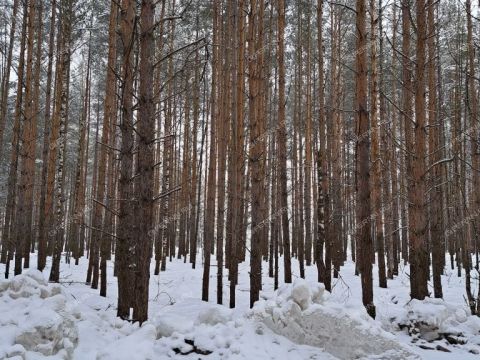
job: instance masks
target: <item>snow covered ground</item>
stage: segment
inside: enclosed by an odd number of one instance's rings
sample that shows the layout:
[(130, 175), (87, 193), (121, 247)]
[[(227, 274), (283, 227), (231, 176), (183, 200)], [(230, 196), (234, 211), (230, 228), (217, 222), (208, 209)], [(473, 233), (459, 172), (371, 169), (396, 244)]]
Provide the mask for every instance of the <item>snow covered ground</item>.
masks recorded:
[[(249, 263), (240, 264), (237, 291), (237, 308), (232, 310), (215, 304), (216, 294), (216, 267), (212, 266), (210, 289), (210, 303), (201, 302), (202, 266), (195, 269), (181, 260), (174, 260), (160, 276), (151, 276), (150, 288), (149, 321), (141, 327), (116, 318), (116, 279), (112, 277), (113, 263), (109, 263), (108, 297), (103, 298), (94, 290), (84, 284), (88, 259), (82, 258), (79, 266), (61, 263), (61, 284), (47, 284), (48, 268), (43, 275), (35, 270), (28, 270), (22, 275), (9, 280), (0, 280), (0, 359), (108, 359), (115, 360), (172, 359), (331, 359), (476, 359), (480, 358), (480, 318), (470, 316), (464, 300), (464, 281), (449, 270), (443, 278), (444, 300), (429, 299), (423, 302), (410, 301), (409, 294), (408, 268), (402, 268), (399, 276), (389, 283), (388, 289), (374, 289), (377, 320), (370, 320), (361, 303), (360, 279), (354, 275), (354, 264), (349, 262), (341, 269), (341, 279), (334, 279), (333, 294), (326, 293), (316, 282), (316, 267), (306, 268), (306, 282), (298, 278), (298, 264), (294, 261), (294, 285), (282, 285), (277, 292), (273, 292), (273, 280), (264, 276), (262, 298), (251, 311), (249, 307)], [(228, 304), (228, 281), (225, 277), (224, 303)], [(36, 259), (33, 255), (31, 263), (35, 269)], [(0, 263), (0, 274), (4, 273), (4, 265)], [(264, 263), (264, 275), (268, 273)]]

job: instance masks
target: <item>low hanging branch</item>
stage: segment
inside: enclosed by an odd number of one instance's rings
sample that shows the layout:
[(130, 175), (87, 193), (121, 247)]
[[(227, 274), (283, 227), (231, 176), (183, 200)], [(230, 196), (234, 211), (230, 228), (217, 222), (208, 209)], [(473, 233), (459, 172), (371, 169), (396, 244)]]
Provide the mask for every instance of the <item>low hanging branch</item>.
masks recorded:
[(437, 166), (445, 163), (452, 162), (454, 159), (454, 157), (450, 157), (452, 158), (445, 158), (438, 161), (430, 165), (426, 171), (426, 173), (430, 172), (433, 168)]
[(203, 37), (191, 43), (185, 45), (177, 49), (176, 49), (169, 53), (164, 56), (154, 63), (153, 67), (155, 68), (156, 67), (161, 63), (177, 53), (187, 48), (198, 44), (206, 41), (205, 37)]
[(121, 150), (111, 146), (107, 144), (100, 142), (102, 141), (97, 141), (97, 145), (98, 144), (105, 147), (109, 149), (117, 152), (121, 152)]
[(335, 2), (333, 1), (331, 1), (327, 2), (331, 5), (338, 6), (342, 7), (353, 12), (355, 14), (357, 13), (356, 9), (352, 8), (352, 7), (347, 5), (347, 4)]
[(93, 199), (93, 203), (94, 202), (100, 205), (108, 211), (114, 215), (118, 217), (120, 217), (120, 214), (116, 211), (110, 208), (106, 205), (99, 201), (95, 199)]
[(156, 201), (172, 194), (182, 189), (181, 185), (176, 187), (166, 192), (159, 194), (155, 196), (154, 196), (153, 200)]
[(117, 235), (105, 231), (101, 229), (90, 226), (86, 224), (85, 223), (85, 227), (94, 231), (97, 231), (110, 236), (117, 239), (121, 239), (120, 237), (116, 236)]

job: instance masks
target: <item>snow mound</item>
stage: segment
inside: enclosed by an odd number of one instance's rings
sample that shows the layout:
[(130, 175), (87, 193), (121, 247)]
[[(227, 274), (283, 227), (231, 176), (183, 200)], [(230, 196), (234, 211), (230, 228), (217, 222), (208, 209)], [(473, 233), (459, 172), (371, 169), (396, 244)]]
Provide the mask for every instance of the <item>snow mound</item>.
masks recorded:
[(48, 285), (41, 272), (34, 270), (30, 270), (23, 274), (15, 277), (10, 281), (5, 281), (4, 285), (1, 287), (0, 291), (4, 291), (9, 290), (8, 294), (12, 299), (27, 298), (34, 296), (38, 296), (42, 298), (46, 298), (51, 296), (51, 292), (48, 287)]
[(449, 304), (440, 299), (431, 298), (427, 298), (422, 301), (414, 299), (409, 302), (396, 317), (392, 319), (392, 323), (399, 328), (408, 331), (408, 334), (413, 337), (413, 341), (420, 339), (430, 342), (436, 340), (445, 339), (451, 344), (464, 344), (468, 342), (469, 334), (480, 334), (480, 319), (469, 314), (467, 309)]
[(176, 333), (185, 334), (202, 325), (211, 326), (226, 324), (234, 319), (232, 310), (220, 305), (206, 303), (197, 299), (190, 299), (181, 303), (174, 305), (170, 310), (157, 315), (153, 318), (152, 322), (156, 328), (157, 334), (157, 338), (165, 337), (169, 337)]
[(68, 359), (72, 358), (74, 349), (78, 341), (78, 336), (75, 319), (66, 308), (67, 302), (58, 284), (48, 284), (39, 270), (28, 270), (23, 274), (16, 276), (11, 280), (2, 282), (0, 286), (0, 307), (10, 309), (0, 317), (0, 335), (2, 339), (0, 348), (6, 349), (4, 354), (0, 354), (0, 358), (26, 358), (28, 352), (36, 352), (46, 356), (56, 355), (60, 358)]
[(417, 359), (419, 358), (402, 344), (395, 340), (394, 336), (381, 329), (380, 325), (370, 318), (364, 310), (357, 313), (349, 313), (340, 306), (328, 301), (328, 295), (321, 284), (310, 284), (301, 278), (291, 285), (282, 286), (271, 299), (258, 301), (252, 310), (251, 317), (262, 322), (274, 332), (296, 343), (322, 348), (329, 353), (340, 359), (364, 359), (369, 358), (394, 360)]

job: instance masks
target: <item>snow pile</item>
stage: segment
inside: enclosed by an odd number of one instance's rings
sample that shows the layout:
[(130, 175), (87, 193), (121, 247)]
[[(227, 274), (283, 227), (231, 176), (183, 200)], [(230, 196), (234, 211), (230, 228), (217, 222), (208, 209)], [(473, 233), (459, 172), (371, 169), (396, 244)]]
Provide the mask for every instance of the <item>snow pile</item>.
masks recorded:
[(321, 348), (340, 359), (359, 359), (371, 357), (377, 359), (414, 359), (419, 358), (406, 347), (395, 340), (394, 336), (381, 329), (380, 325), (369, 317), (363, 309), (357, 313), (348, 313), (340, 306), (328, 301), (328, 295), (321, 284), (310, 285), (305, 280), (299, 279), (292, 285), (286, 285), (280, 288), (271, 299), (264, 300), (257, 302), (252, 311), (252, 318), (261, 321), (274, 332), (283, 336), (296, 343), (314, 346)]
[(421, 340), (428, 342), (445, 339), (449, 344), (456, 345), (462, 345), (470, 342), (474, 345), (480, 345), (480, 318), (470, 315), (465, 307), (460, 307), (449, 304), (440, 299), (428, 298), (422, 301), (414, 299), (404, 306), (402, 310), (392, 319), (392, 325), (406, 331), (413, 338), (412, 343)]
[[(274, 333), (263, 323), (246, 317), (242, 310), (238, 312), (222, 306), (204, 302), (197, 299), (188, 298), (179, 301), (162, 311), (157, 313), (152, 322), (156, 328), (158, 338), (153, 345), (153, 351), (157, 354), (163, 354), (158, 358), (213, 359), (243, 360), (258, 359), (283, 359), (296, 360), (313, 359), (332, 360), (336, 358), (313, 347), (295, 344), (283, 337)], [(134, 357), (130, 359), (138, 359)]]
[(8, 312), (3, 312), (0, 318), (0, 350), (0, 359), (7, 358), (26, 358), (28, 352), (35, 352), (47, 356), (56, 355), (56, 358), (65, 359), (71, 359), (78, 340), (78, 335), (75, 323), (76, 319), (66, 308), (67, 301), (58, 284), (48, 284), (41, 273), (36, 270), (29, 270), (23, 274), (15, 276), (12, 280), (0, 282), (0, 308), (8, 309)]

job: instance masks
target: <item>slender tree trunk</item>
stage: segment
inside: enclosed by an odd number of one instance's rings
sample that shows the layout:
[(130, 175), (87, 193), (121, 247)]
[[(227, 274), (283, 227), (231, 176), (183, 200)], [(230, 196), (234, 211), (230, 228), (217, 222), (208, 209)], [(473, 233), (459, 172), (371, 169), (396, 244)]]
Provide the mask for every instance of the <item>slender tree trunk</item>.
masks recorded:
[[(394, 140), (397, 135), (398, 119), (396, 109), (391, 109), (391, 115), (392, 119), (391, 126), (391, 137), (389, 137), (388, 152), (389, 152), (391, 185), (392, 205), (391, 211), (392, 215), (392, 231), (391, 240), (393, 246), (391, 256), (393, 259), (392, 264), (393, 268), (389, 270), (389, 278), (393, 278), (394, 275), (398, 275), (398, 267), (399, 257), (398, 255), (401, 250), (400, 237), (401, 230), (399, 221), (400, 205), (399, 195), (402, 187), (399, 188), (399, 180), (397, 166), (398, 162), (398, 158), (396, 150), (396, 145)], [(393, 26), (392, 47), (395, 48), (397, 43), (396, 39), (397, 25), (397, 14), (395, 6), (393, 16)], [(392, 86), (392, 90), (393, 96), (392, 100), (395, 104), (397, 101), (397, 83), (394, 79)], [(392, 71), (396, 74), (396, 57), (392, 55)]]
[(378, 104), (379, 99), (378, 78), (377, 43), (378, 15), (375, 4), (376, 0), (370, 0), (371, 34), (370, 33), (371, 43), (371, 53), (370, 58), (371, 62), (370, 109), (371, 129), (372, 127), (371, 139), (372, 143), (371, 148), (372, 175), (371, 184), (371, 197), (372, 209), (375, 221), (374, 222), (376, 246), (378, 258), (379, 286), (383, 288), (387, 287), (385, 267), (383, 219), (382, 202), (381, 194), (382, 192), (382, 160), (380, 156), (380, 132)]
[(413, 159), (412, 170), (412, 186), (409, 190), (411, 197), (409, 200), (411, 208), (411, 215), (409, 223), (411, 228), (410, 245), (410, 274), (411, 296), (416, 299), (423, 300), (428, 294), (427, 282), (428, 280), (428, 260), (429, 256), (427, 250), (426, 204), (425, 197), (425, 156), (426, 152), (425, 135), (426, 118), (425, 107), (425, 42), (427, 37), (426, 24), (425, 0), (416, 0), (416, 26), (417, 30), (416, 51), (415, 108), (415, 142), (413, 148), (407, 147), (409, 149), (414, 149), (415, 158)]
[(71, 233), (71, 238), (68, 240), (71, 245), (72, 254), (76, 261), (81, 255), (79, 250), (81, 237), (79, 232), (83, 231), (82, 226), (85, 218), (84, 214), (85, 210), (85, 175), (86, 169), (85, 165), (87, 139), (87, 123), (90, 89), (91, 40), (91, 36), (90, 34), (86, 71), (84, 97), (83, 107), (79, 125), (80, 135), (79, 133), (78, 154), (77, 163), (75, 173), (74, 185), (73, 220)]
[(27, 197), (27, 204), (29, 204), (29, 208), (27, 212), (27, 224), (29, 224), (31, 231), (30, 237), (26, 239), (24, 268), (30, 267), (30, 259), (29, 252), (33, 253), (35, 249), (36, 231), (35, 215), (36, 207), (36, 202), (38, 198), (38, 191), (35, 195), (35, 187), (36, 177), (35, 173), (36, 167), (36, 151), (37, 137), (38, 135), (36, 126), (40, 112), (41, 71), (42, 63), (43, 31), (43, 14), (44, 6), (41, 1), (37, 1), (36, 6), (38, 7), (37, 11), (36, 28), (37, 28), (36, 41), (34, 79), (33, 77), (34, 84), (33, 97), (34, 101), (33, 110), (35, 126), (32, 130), (32, 141), (30, 150), (32, 155), (28, 157), (30, 163), (29, 167), (32, 173), (32, 183), (29, 184), (30, 192)]
[(241, 247), (241, 225), (243, 215), (241, 211), (242, 178), (243, 160), (243, 129), (244, 125), (243, 116), (243, 87), (242, 83), (243, 69), (243, 44), (244, 40), (243, 31), (243, 15), (242, 10), (244, 5), (244, 1), (240, 0), (238, 4), (232, 1), (231, 7), (232, 11), (232, 41), (233, 45), (231, 71), (231, 87), (232, 91), (231, 98), (231, 121), (230, 162), (232, 178), (229, 182), (231, 205), (231, 223), (226, 229), (230, 228), (229, 266), (231, 283), (230, 290), (230, 306), (235, 305), (232, 301), (235, 297), (235, 288), (238, 281), (238, 266), (239, 258), (238, 254)]
[[(200, 107), (200, 96), (199, 61), (199, 52), (197, 48), (195, 55), (194, 85), (193, 90), (193, 118), (192, 141), (191, 149), (192, 147), (191, 162), (192, 166), (191, 175), (191, 187), (190, 196), (187, 200), (191, 209), (190, 214), (190, 224), (189, 228), (190, 234), (189, 238), (190, 248), (190, 261), (192, 264), (192, 268), (195, 268), (198, 245), (197, 243), (198, 239), (197, 219), (199, 212), (199, 204), (197, 200), (197, 194), (200, 189), (197, 182), (202, 178), (199, 175), (199, 167), (197, 164), (197, 145), (198, 127)], [(196, 26), (196, 41), (198, 41), (198, 15), (197, 13)]]
[(3, 141), (5, 126), (8, 110), (8, 100), (9, 90), (10, 74), (12, 65), (13, 47), (14, 49), (16, 26), (17, 20), (17, 16), (19, 4), (20, 0), (14, 0), (13, 5), (11, 18), (10, 25), (10, 29), (8, 50), (6, 66), (5, 68), (6, 70), (3, 76), (1, 84), (1, 90), (0, 117), (0, 159), (3, 158)]
[(155, 7), (153, 0), (143, 0), (141, 4), (140, 21), (140, 63), (139, 74), (140, 78), (138, 122), (137, 132), (138, 136), (138, 167), (136, 176), (137, 182), (135, 187), (136, 197), (135, 222), (138, 226), (138, 230), (135, 234), (134, 247), (134, 265), (135, 263), (133, 321), (137, 321), (141, 324), (148, 319), (148, 296), (150, 272), (150, 244), (153, 225), (153, 179), (154, 161), (152, 144), (154, 139), (155, 120), (154, 115), (153, 86), (150, 77), (153, 72), (153, 30)]
[[(210, 268), (211, 248), (214, 237), (215, 221), (216, 174), (217, 155), (216, 127), (217, 129), (217, 93), (218, 81), (219, 53), (218, 46), (213, 47), (211, 94), (211, 104), (209, 157), (207, 181), (207, 194), (205, 214), (204, 239), (204, 264), (202, 286), (202, 301), (208, 301), (209, 297), (209, 286)], [(217, 256), (217, 304), (223, 304), (223, 263), (219, 262)], [(215, 0), (213, 4), (213, 43), (217, 44), (219, 39), (219, 22), (220, 20), (218, 0)]]
[[(327, 137), (326, 132), (326, 123), (324, 97), (324, 76), (323, 25), (323, 0), (317, 0), (317, 26), (318, 38), (319, 80), (318, 102), (319, 110), (319, 140), (320, 146), (317, 158), (318, 163), (317, 167), (318, 175), (318, 208), (317, 212), (318, 220), (318, 242), (315, 247), (315, 260), (317, 265), (318, 281), (324, 283), (326, 288), (328, 283), (325, 265), (323, 252), (326, 242), (326, 237), (329, 236), (326, 230), (328, 219), (327, 213), (328, 211), (328, 167), (326, 149), (327, 149), (326, 142)], [(328, 291), (332, 290), (329, 285)]]
[(54, 227), (52, 235), (54, 239), (53, 250), (52, 266), (49, 279), (51, 281), (58, 282), (60, 273), (60, 260), (64, 242), (64, 207), (66, 199), (64, 186), (65, 174), (65, 152), (67, 128), (69, 89), (69, 82), (71, 55), (71, 40), (73, 17), (73, 0), (61, 0), (60, 7), (61, 5), (62, 23), (61, 54), (60, 58), (61, 64), (61, 71), (59, 75), (58, 92), (60, 96), (59, 107), (55, 108), (56, 113), (55, 115), (59, 120), (59, 133), (57, 151), (57, 161), (55, 179), (55, 208)]
[(442, 259), (445, 255), (442, 250), (442, 246), (444, 233), (443, 226), (442, 185), (441, 168), (436, 163), (441, 160), (442, 152), (440, 146), (440, 126), (439, 119), (436, 115), (437, 111), (436, 79), (435, 68), (436, 61), (435, 48), (435, 39), (434, 35), (436, 31), (434, 12), (435, 6), (433, 0), (428, 0), (428, 56), (429, 60), (428, 67), (428, 105), (429, 139), (430, 179), (430, 205), (431, 213), (429, 217), (430, 233), (432, 253), (432, 261), (434, 292), (435, 298), (443, 298), (441, 279), (443, 271)]
[[(221, 30), (221, 36), (219, 40), (220, 46), (219, 50), (225, 57), (223, 64), (220, 60), (220, 53), (219, 56), (220, 65), (218, 78), (219, 84), (218, 114), (216, 114), (217, 134), (216, 132), (217, 148), (217, 164), (218, 168), (217, 175), (217, 199), (216, 220), (217, 264), (219, 272), (221, 265), (223, 268), (224, 260), (224, 239), (225, 217), (225, 188), (227, 144), (227, 139), (229, 119), (228, 112), (230, 93), (228, 71), (230, 64), (230, 56), (226, 48), (227, 36), (230, 35), (228, 28), (229, 22), (224, 22), (220, 21), (218, 25)], [(232, 281), (231, 274), (229, 274), (230, 284), (230, 307), (235, 307), (235, 302), (234, 291), (235, 281)], [(227, 5), (227, 19), (230, 19), (231, 13), (231, 1)], [(220, 274), (217, 272), (217, 289), (219, 288)], [(217, 303), (219, 299), (219, 295), (217, 293)], [(227, 249), (226, 253), (229, 254)]]
[(341, 14), (337, 11), (332, 11), (331, 16), (333, 25), (331, 28), (332, 39), (331, 50), (333, 60), (330, 71), (331, 73), (331, 88), (330, 95), (333, 106), (330, 113), (331, 129), (330, 136), (331, 142), (330, 157), (332, 183), (331, 181), (332, 217), (332, 229), (331, 227), (332, 234), (330, 251), (333, 270), (334, 278), (338, 278), (343, 254), (342, 248), (343, 244), (342, 239), (342, 221), (343, 217), (342, 210), (342, 202), (341, 193), (342, 189), (341, 182), (342, 143), (342, 115), (340, 109), (342, 106), (341, 98), (342, 100), (340, 57), (340, 38)]
[[(369, 145), (367, 137), (361, 135), (369, 132), (369, 123), (367, 105), (367, 65), (365, 49), (367, 44), (366, 19), (366, 4), (365, 0), (356, 0), (356, 27), (357, 31), (356, 56), (356, 100), (357, 122), (356, 182), (357, 206), (356, 212), (357, 222), (357, 226), (369, 218), (371, 214), (370, 205), (370, 192)], [(374, 250), (370, 230), (370, 226), (361, 226), (357, 228), (357, 242), (360, 252), (358, 255), (360, 263), (359, 269), (361, 274), (362, 294), (362, 301), (368, 313), (371, 317), (375, 318), (375, 307), (373, 301), (372, 266), (371, 260)]]
[(38, 210), (38, 254), (37, 267), (41, 272), (45, 268), (47, 252), (46, 213), (46, 201), (48, 170), (50, 146), (50, 138), (52, 121), (51, 114), (51, 103), (52, 81), (53, 77), (52, 73), (56, 20), (56, 0), (51, 0), (51, 11), (49, 37), (47, 74), (45, 102), (44, 131), (43, 136), (42, 164), (39, 207)]
[[(410, 45), (411, 29), (409, 10), (410, 4), (410, 0), (402, 0), (402, 53), (404, 54), (402, 62), (403, 71), (402, 106), (403, 119), (402, 120), (405, 146), (406, 149), (412, 149), (414, 144), (413, 142), (412, 125), (413, 118), (412, 105), (412, 64), (410, 59), (411, 53)], [(407, 151), (405, 151), (403, 162), (402, 191), (403, 198), (402, 205), (402, 256), (406, 264), (409, 259), (409, 249), (408, 245), (411, 232), (408, 226), (412, 226), (410, 222), (412, 214), (410, 214), (411, 210), (408, 205), (411, 196), (409, 190), (411, 186), (412, 163), (411, 154)]]
[[(121, 61), (122, 65), (121, 72), (121, 116), (120, 127), (122, 139), (121, 143), (120, 162), (119, 198), (119, 219), (117, 232), (118, 236), (117, 242), (116, 259), (118, 263), (118, 300), (117, 315), (125, 320), (129, 318), (130, 309), (133, 305), (133, 274), (130, 268), (131, 262), (129, 255), (129, 249), (133, 244), (134, 235), (132, 230), (134, 214), (132, 210), (133, 192), (132, 182), (133, 152), (134, 141), (132, 132), (133, 116), (133, 98), (134, 92), (133, 83), (133, 67), (135, 24), (135, 0), (123, 0), (120, 13), (120, 37), (122, 45)], [(116, 1), (112, 0), (113, 7)]]
[(19, 155), (21, 157), (17, 207), (16, 212), (16, 232), (15, 274), (21, 273), (22, 269), (22, 257), (24, 260), (24, 267), (29, 268), (29, 253), (32, 236), (33, 188), (35, 167), (36, 121), (34, 91), (34, 42), (36, 34), (35, 28), (37, 5), (35, 0), (28, 0), (27, 50), (26, 72), (25, 83), (25, 98), (23, 130)]
[[(12, 137), (12, 147), (7, 185), (7, 198), (5, 210), (5, 214), (4, 227), (2, 233), (3, 239), (1, 243), (6, 245), (8, 249), (5, 271), (5, 278), (8, 278), (9, 274), (10, 261), (13, 257), (15, 250), (15, 219), (17, 178), (18, 162), (20, 146), (20, 140), (22, 137), (22, 120), (23, 88), (23, 82), (25, 62), (25, 54), (28, 12), (28, 4), (25, 0), (23, 8), (23, 16), (20, 49), (17, 76), (17, 93), (15, 105), (14, 123)], [(15, 259), (15, 274), (21, 273), (21, 256), (19, 259)], [(21, 255), (24, 252), (20, 251)]]
[(305, 255), (305, 264), (310, 267), (312, 259), (312, 197), (311, 193), (312, 189), (312, 176), (313, 172), (312, 147), (313, 116), (312, 111), (312, 67), (311, 32), (310, 7), (307, 10), (307, 31), (306, 70), (306, 75), (307, 79), (306, 88), (306, 108), (305, 141), (305, 164), (304, 168), (305, 176), (304, 197), (305, 219), (305, 245), (304, 249)]
[(250, 308), (259, 298), (259, 292), (261, 288), (261, 282), (262, 270), (261, 266), (262, 256), (261, 252), (263, 228), (262, 222), (266, 219), (262, 218), (265, 200), (264, 182), (265, 140), (262, 131), (263, 126), (262, 101), (263, 90), (262, 87), (262, 73), (263, 63), (260, 61), (264, 58), (258, 54), (262, 51), (263, 45), (263, 22), (264, 4), (263, 0), (250, 0), (249, 27), (248, 32), (249, 56), (250, 60), (248, 65), (249, 73), (249, 122), (250, 136), (249, 165), (251, 169), (252, 193), (252, 221), (251, 225), (252, 233), (251, 239), (250, 280)]
[[(468, 82), (468, 86), (467, 107), (469, 108), (470, 124), (472, 131), (471, 156), (473, 169), (476, 169), (472, 172), (473, 182), (473, 196), (472, 213), (478, 213), (480, 210), (480, 195), (478, 192), (480, 185), (480, 176), (477, 171), (480, 167), (480, 150), (478, 136), (478, 114), (477, 91), (475, 83), (475, 58), (472, 24), (471, 1), (467, 0), (465, 4), (467, 15), (467, 38), (468, 60), (468, 70), (467, 74)], [(472, 314), (480, 315), (480, 288), (476, 299), (470, 288), (467, 282), (467, 297)], [(471, 258), (471, 252), (472, 244), (466, 248), (465, 253), (466, 265), (465, 269), (466, 273), (466, 281), (470, 282)], [(478, 239), (480, 235), (480, 223), (476, 217), (473, 221), (473, 236), (472, 243), (478, 246)], [(434, 269), (440, 267), (438, 257), (434, 264)], [(434, 280), (439, 277), (438, 272), (443, 269), (438, 269), (436, 275), (434, 272)], [(433, 9), (431, 15), (429, 11), (429, 25), (431, 16), (433, 25)], [(430, 70), (434, 74), (433, 64)], [(434, 41), (429, 39), (429, 50), (430, 48), (430, 42)], [(440, 284), (440, 295), (441, 293), (441, 282)], [(478, 269), (478, 261), (476, 266)], [(437, 295), (437, 290), (434, 294)]]
[(110, 7), (109, 34), (109, 44), (107, 64), (106, 86), (104, 106), (104, 116), (103, 121), (100, 151), (98, 161), (96, 192), (95, 196), (96, 200), (93, 210), (93, 229), (90, 250), (90, 260), (89, 264), (92, 268), (93, 277), (91, 283), (93, 290), (98, 288), (99, 275), (101, 271), (101, 285), (100, 292), (101, 296), (106, 296), (106, 258), (107, 256), (106, 251), (109, 238), (107, 235), (101, 232), (105, 218), (105, 209), (101, 204), (106, 204), (107, 163), (108, 153), (113, 150), (107, 148), (110, 141), (111, 126), (116, 113), (115, 100), (115, 71), (116, 45), (116, 35), (117, 3), (112, 1)]
[(280, 196), (282, 236), (283, 243), (284, 277), (285, 283), (292, 283), (291, 270), (290, 240), (289, 223), (288, 200), (287, 177), (287, 132), (285, 114), (286, 99), (285, 98), (285, 62), (284, 58), (285, 38), (285, 0), (280, 0), (277, 2), (278, 22), (278, 29), (277, 33), (278, 49), (279, 84), (278, 111), (278, 127), (277, 131), (278, 141), (278, 164)]

